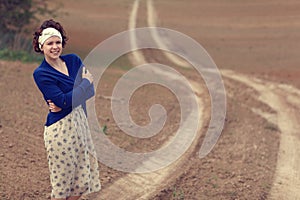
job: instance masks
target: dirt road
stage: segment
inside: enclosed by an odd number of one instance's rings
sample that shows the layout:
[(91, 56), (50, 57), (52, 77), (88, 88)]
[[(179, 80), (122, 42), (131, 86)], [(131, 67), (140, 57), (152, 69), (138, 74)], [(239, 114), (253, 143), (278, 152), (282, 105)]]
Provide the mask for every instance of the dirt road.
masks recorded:
[[(224, 71), (221, 72), (225, 77), (239, 82), (244, 84), (248, 87), (255, 89), (258, 93), (257, 99), (268, 105), (277, 112), (276, 114), (260, 112), (255, 112), (263, 117), (271, 123), (275, 123), (281, 129), (280, 146), (275, 176), (275, 177), (270, 196), (271, 199), (300, 199), (300, 156), (299, 152), (300, 148), (299, 126), (300, 112), (299, 114), (300, 102), (299, 103), (300, 95), (300, 90), (292, 86), (283, 84), (274, 83), (260, 79), (247, 77), (246, 75), (241, 74), (231, 71)], [(259, 111), (259, 108), (251, 107), (255, 111)]]
[[(107, 4), (100, 1), (80, 2), (75, 0), (66, 7), (70, 14), (59, 19), (66, 25), (70, 38), (70, 43), (79, 49), (88, 51), (101, 41), (115, 33), (135, 27), (160, 25), (182, 31), (202, 42), (220, 67), (227, 94), (227, 115), (223, 132), (212, 152), (203, 159), (199, 159), (198, 153), (210, 120), (210, 98), (202, 77), (191, 69), (178, 67), (186, 64), (183, 60), (166, 52), (139, 51), (131, 53), (133, 66), (145, 62), (163, 61), (166, 65), (172, 65), (189, 80), (198, 99), (202, 114), (199, 131), (191, 146), (180, 159), (168, 167), (153, 173), (141, 174), (130, 174), (117, 171), (100, 162), (100, 176), (103, 188), (100, 193), (85, 197), (92, 200), (141, 199), (149, 200), (180, 199), (196, 200), (203, 199), (227, 200), (232, 199), (270, 199), (275, 200), (288, 199), (300, 199), (300, 174), (299, 169), (300, 163), (299, 110), (300, 106), (299, 71), (295, 66), (299, 66), (298, 50), (299, 46), (299, 2), (295, 0), (279, 1), (255, 0), (250, 2), (220, 2), (191, 0), (188, 4), (182, 1), (116, 1)], [(0, 94), (1, 98), (0, 111), (0, 199), (41, 200), (50, 199), (50, 180), (43, 140), (43, 126), (47, 109), (32, 79), (32, 73), (37, 64), (25, 64), (17, 62), (0, 61)], [(148, 140), (136, 140), (127, 136), (118, 129), (110, 112), (110, 98), (115, 81), (127, 71), (129, 65), (121, 60), (121, 64), (113, 64), (104, 77), (102, 88), (97, 92), (96, 105), (101, 122), (107, 126), (107, 134), (113, 141), (129, 151), (150, 151), (162, 146), (177, 129), (180, 119), (180, 110), (172, 93), (157, 87), (141, 88), (134, 97), (131, 110), (133, 118), (141, 125), (148, 124), (148, 107), (157, 102), (161, 103), (167, 108), (169, 120), (161, 134)], [(154, 33), (153, 38), (158, 44), (163, 45), (167, 38), (162, 40)], [(74, 20), (74, 16), (82, 16), (80, 20)], [(131, 39), (134, 48), (134, 35)]]
[[(279, 152), (274, 181), (269, 197), (272, 199), (300, 199), (300, 193), (300, 161), (300, 138), (298, 134), (299, 126), (299, 112), (300, 104), (299, 100), (300, 96), (300, 90), (288, 85), (278, 84), (234, 72), (235, 71), (222, 70), (222, 74), (225, 78), (233, 80), (243, 84), (247, 87), (252, 88), (259, 93), (254, 98), (271, 107), (276, 113), (266, 113), (262, 112), (257, 108), (252, 105), (246, 105), (254, 112), (279, 127), (281, 132)], [(112, 199), (147, 199), (164, 187), (165, 184), (177, 178), (184, 164), (188, 161), (195, 150), (196, 144), (194, 144), (188, 153), (184, 154), (177, 163), (158, 172), (154, 173), (139, 175), (130, 174), (120, 179), (108, 188), (102, 192), (103, 199), (112, 198), (112, 194), (116, 194)], [(147, 10), (148, 16), (147, 18), (148, 26), (157, 26), (156, 22), (157, 16), (152, 0), (147, 0)], [(129, 29), (137, 28), (136, 27), (138, 17), (137, 14), (139, 7), (139, 0), (135, 0), (129, 20)], [(170, 53), (164, 52), (166, 58), (179, 66), (187, 67), (187, 63)], [(135, 64), (142, 64), (146, 62), (145, 55), (138, 51), (133, 53), (132, 62)], [(161, 48), (166, 48), (161, 38), (154, 32), (152, 36), (157, 43), (159, 43)], [(132, 46), (136, 47), (135, 36), (131, 37)], [(193, 87), (195, 93), (200, 93), (197, 89), (200, 85)], [(197, 141), (203, 131), (198, 133)], [(120, 187), (122, 192), (111, 192), (119, 190)], [(199, 104), (202, 101), (199, 97)], [(207, 112), (205, 116), (210, 116)], [(175, 176), (170, 174), (176, 174)]]

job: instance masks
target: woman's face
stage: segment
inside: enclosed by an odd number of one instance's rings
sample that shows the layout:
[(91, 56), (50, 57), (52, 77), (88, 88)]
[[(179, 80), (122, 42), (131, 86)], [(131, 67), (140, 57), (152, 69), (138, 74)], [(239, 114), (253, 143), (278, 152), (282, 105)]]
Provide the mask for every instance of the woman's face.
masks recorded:
[(62, 53), (62, 42), (59, 37), (55, 36), (52, 36), (46, 40), (42, 46), (41, 50), (43, 51), (45, 57), (52, 60), (58, 59), (59, 57)]

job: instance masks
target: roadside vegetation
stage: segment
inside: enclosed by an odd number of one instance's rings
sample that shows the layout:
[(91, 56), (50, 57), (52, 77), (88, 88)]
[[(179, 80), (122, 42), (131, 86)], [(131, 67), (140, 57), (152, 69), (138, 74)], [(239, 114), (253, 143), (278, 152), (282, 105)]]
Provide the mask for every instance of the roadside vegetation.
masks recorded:
[(40, 22), (39, 18), (43, 15), (52, 18), (56, 16), (58, 9), (56, 8), (50, 8), (48, 4), (49, 0), (14, 0), (8, 1), (4, 0), (0, 0), (0, 36), (0, 59), (5, 60), (18, 60), (24, 62), (38, 62), (42, 60), (42, 56), (37, 54), (33, 52), (32, 47), (32, 33), (34, 29)]

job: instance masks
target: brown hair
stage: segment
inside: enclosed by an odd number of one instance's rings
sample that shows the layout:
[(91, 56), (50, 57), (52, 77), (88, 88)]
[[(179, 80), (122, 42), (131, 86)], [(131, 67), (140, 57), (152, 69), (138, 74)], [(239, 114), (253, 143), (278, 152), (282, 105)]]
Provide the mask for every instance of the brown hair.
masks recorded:
[(41, 26), (34, 32), (33, 37), (33, 43), (32, 41), (34, 51), (39, 52), (37, 53), (42, 53), (41, 49), (39, 47), (39, 43), (38, 41), (39, 37), (44, 29), (51, 27), (56, 29), (61, 33), (62, 37), (62, 47), (64, 48), (68, 39), (64, 30), (64, 29), (60, 23), (55, 21), (52, 19), (51, 19), (43, 22)]

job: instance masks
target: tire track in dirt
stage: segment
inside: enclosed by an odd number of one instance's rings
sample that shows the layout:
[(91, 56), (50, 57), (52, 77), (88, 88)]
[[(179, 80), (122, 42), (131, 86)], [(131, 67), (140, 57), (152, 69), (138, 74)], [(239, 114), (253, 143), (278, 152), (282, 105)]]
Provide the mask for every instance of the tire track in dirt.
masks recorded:
[[(250, 87), (258, 91), (260, 94), (259, 100), (273, 108), (277, 113), (277, 125), (280, 129), (282, 133), (280, 141), (280, 146), (277, 166), (275, 174), (275, 179), (272, 188), (270, 196), (271, 199), (300, 199), (300, 153), (300, 137), (297, 131), (300, 128), (299, 123), (300, 115), (299, 113), (300, 105), (299, 101), (300, 97), (300, 90), (289, 85), (277, 84), (255, 78), (253, 80), (245, 75), (226, 70), (221, 73), (226, 77), (245, 84)], [(274, 123), (274, 114), (262, 113), (258, 108), (252, 108), (252, 111), (267, 119), (269, 122)], [(168, 53), (166, 55), (171, 61), (179, 66), (184, 67), (184, 64), (176, 57), (170, 57)], [(148, 23), (153, 26), (157, 25), (152, 21), (155, 17), (153, 13), (152, 18), (148, 19)], [(148, 0), (148, 7), (151, 7), (152, 12), (155, 13), (153, 10), (152, 0)], [(159, 40), (154, 37), (157, 42), (164, 43)]]
[[(156, 191), (160, 191), (163, 187), (179, 176), (183, 172), (182, 168), (183, 166), (187, 167), (187, 161), (190, 157), (196, 150), (197, 142), (202, 134), (202, 128), (203, 120), (205, 116), (200, 117), (198, 132), (193, 142), (187, 151), (176, 161), (167, 167), (154, 172), (141, 174), (128, 174), (117, 180), (107, 188), (103, 189), (99, 198), (102, 199), (115, 199), (113, 200), (122, 199), (122, 200), (126, 199), (130, 200), (135, 199), (148, 199), (156, 193)], [(204, 88), (199, 84), (195, 82), (191, 82), (191, 86), (193, 91), (197, 94), (197, 101), (199, 108), (200, 115), (206, 115), (203, 112), (204, 103), (200, 97), (203, 92)], [(136, 29), (137, 13), (139, 6), (139, 0), (136, 0), (133, 5), (129, 20), (129, 29)], [(131, 60), (133, 64), (137, 65), (147, 63), (145, 58), (143, 54), (138, 51), (134, 51)], [(148, 1), (147, 7), (148, 13), (148, 23), (151, 22), (150, 18), (154, 17), (154, 10), (152, 6), (152, 1)], [(136, 42), (134, 32), (130, 38), (132, 47), (136, 49)], [(174, 75), (170, 73), (170, 75), (166, 75), (170, 80), (177, 79)], [(175, 62), (179, 62), (177, 58), (171, 56), (168, 58), (172, 58), (176, 59)], [(149, 162), (156, 162), (155, 159), (151, 160), (150, 158)], [(157, 71), (154, 73), (162, 73)], [(152, 24), (152, 26), (154, 22), (152, 19)]]
[[(173, 48), (168, 48), (168, 46), (173, 45), (168, 39), (168, 36), (166, 32), (159, 34), (156, 29), (151, 29), (152, 32), (151, 32), (153, 40), (159, 45), (161, 49), (175, 49)], [(147, 14), (148, 12), (147, 22), (149, 27), (157, 27), (157, 22), (156, 24), (157, 18), (157, 17), (154, 5), (152, 0), (148, 0), (147, 3)], [(191, 68), (191, 65), (184, 60), (173, 54), (166, 51), (163, 51), (163, 53), (167, 59), (171, 61), (175, 64), (179, 66), (187, 68)]]
[[(278, 200), (283, 199), (291, 200), (300, 199), (300, 153), (300, 139), (299, 132), (300, 124), (299, 126), (300, 112), (299, 114), (300, 105), (299, 101), (300, 97), (300, 90), (289, 85), (275, 83), (251, 77), (228, 70), (223, 70), (222, 73), (225, 77), (239, 82), (244, 84), (248, 87), (255, 89), (259, 94), (258, 100), (270, 106), (277, 114), (277, 124), (281, 132), (280, 143), (278, 158), (274, 181), (271, 191), (269, 195), (270, 199)], [(272, 114), (261, 114), (257, 113), (272, 123), (275, 122)]]
[[(277, 112), (275, 117), (273, 113), (267, 113), (261, 112), (259, 108), (250, 108), (253, 112), (263, 117), (272, 123), (276, 123), (282, 132), (280, 142), (280, 147), (274, 181), (269, 198), (272, 199), (300, 199), (300, 174), (299, 170), (300, 162), (300, 157), (298, 152), (300, 152), (300, 138), (297, 133), (300, 116), (299, 112), (296, 111), (300, 109), (299, 99), (300, 97), (300, 91), (292, 86), (279, 84), (251, 77), (235, 72), (227, 70), (221, 70), (224, 77), (244, 84), (248, 87), (255, 89), (259, 94), (258, 100), (268, 105)], [(109, 187), (102, 191), (102, 199), (147, 199), (164, 186), (169, 183), (177, 177), (184, 163), (189, 157), (198, 143), (194, 142), (190, 149), (177, 161), (168, 167), (154, 173), (144, 174), (129, 174), (116, 181)], [(152, 0), (147, 0), (148, 16), (148, 26), (156, 26), (156, 16)], [(129, 22), (129, 29), (136, 28), (137, 13), (139, 5), (139, 0), (135, 0)], [(147, 63), (144, 55), (137, 51), (133, 53), (132, 59), (137, 64)], [(181, 59), (169, 53), (165, 53), (165, 56), (171, 61), (179, 66), (186, 67)], [(173, 44), (166, 44), (165, 39), (163, 43), (157, 33), (153, 31), (152, 36), (156, 43), (164, 46)], [(193, 81), (192, 83), (194, 92), (202, 94), (196, 90), (202, 87)], [(135, 42), (135, 34), (131, 38), (131, 43), (133, 47), (137, 46)], [(201, 136), (199, 132), (195, 141)], [(202, 100), (198, 98), (200, 105)]]
[[(137, 20), (138, 16), (137, 18), (139, 7), (139, 0), (135, 0), (133, 4), (131, 13), (130, 14), (128, 28), (129, 30), (134, 29), (136, 28)], [(133, 51), (132, 54), (131, 60), (135, 60), (134, 61), (139, 64), (142, 63), (146, 63), (145, 59), (143, 55), (140, 51)], [(136, 39), (135, 31), (134, 33), (133, 31), (131, 35), (130, 33), (130, 43), (132, 48), (135, 49), (137, 48)]]

